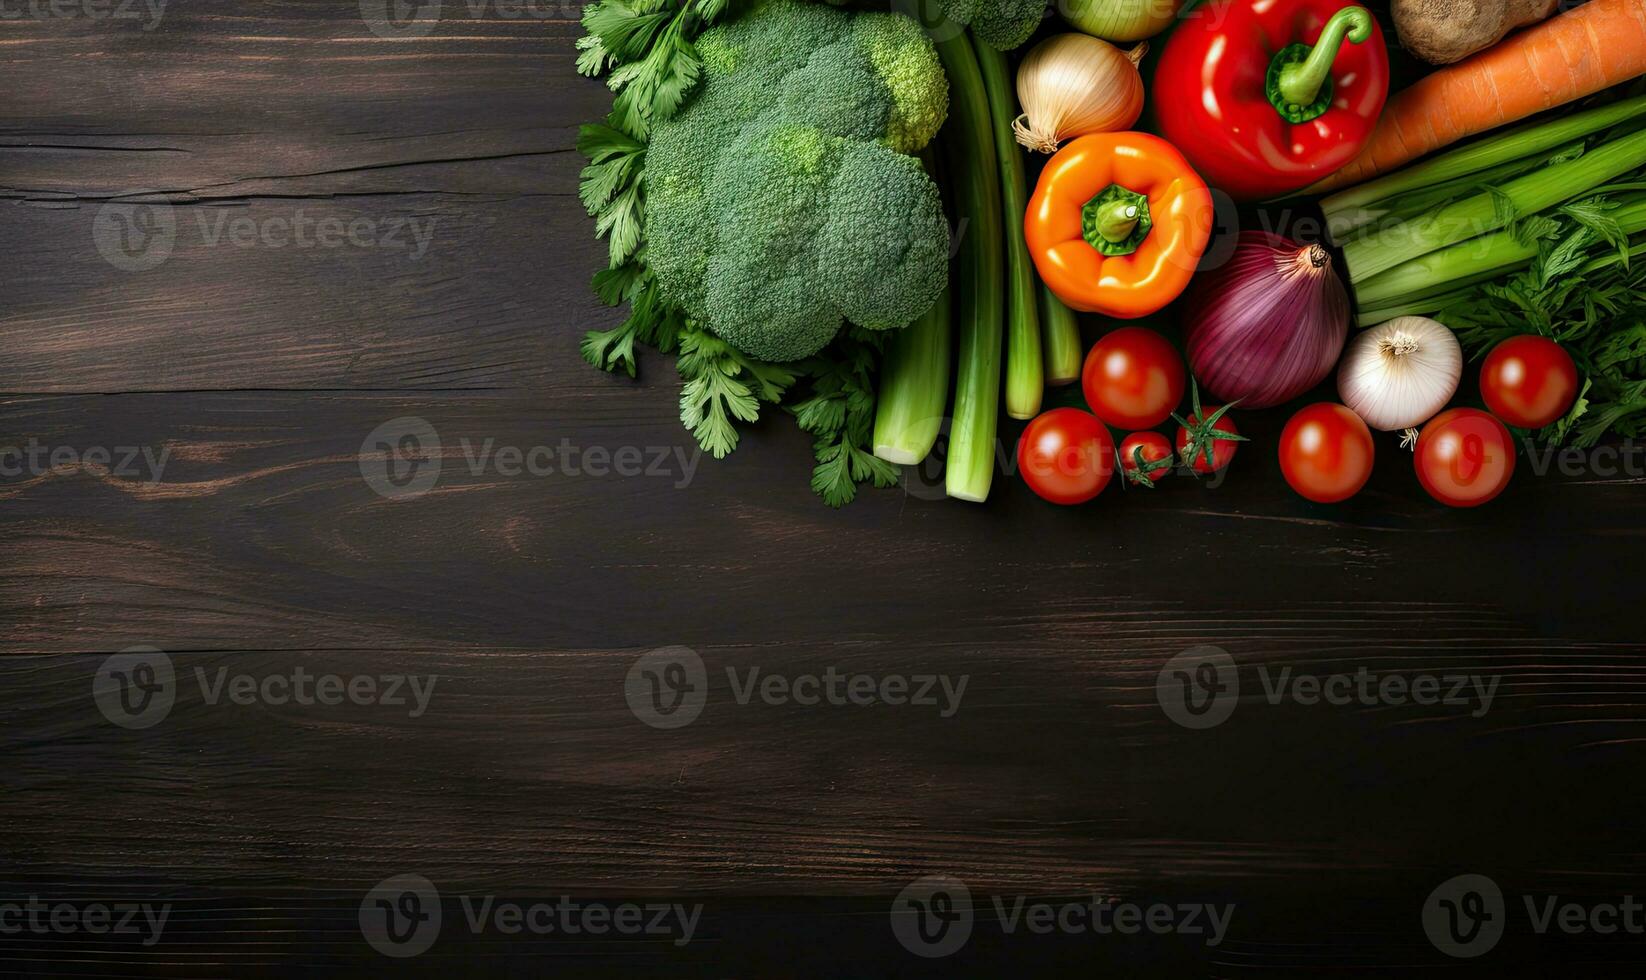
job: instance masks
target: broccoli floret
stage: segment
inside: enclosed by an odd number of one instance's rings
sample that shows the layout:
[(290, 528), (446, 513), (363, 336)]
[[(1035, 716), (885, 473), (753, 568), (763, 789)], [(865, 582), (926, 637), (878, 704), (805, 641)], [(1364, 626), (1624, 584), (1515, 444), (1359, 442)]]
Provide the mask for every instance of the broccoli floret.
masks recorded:
[(727, 24), (705, 31), (696, 41), (703, 63), (703, 80), (688, 106), (652, 131), (645, 169), (647, 258), (661, 290), (696, 321), (747, 355), (770, 361), (796, 361), (823, 349), (846, 320), (874, 329), (901, 328), (927, 310), (947, 282), (948, 234), (935, 184), (909, 154), (927, 145), (947, 115), (947, 82), (930, 41), (909, 18), (889, 13), (851, 13), (796, 0), (771, 0)]
[(960, 25), (969, 25), (977, 38), (998, 50), (1007, 51), (1019, 47), (1032, 35), (1045, 16), (1047, 5), (1046, 0), (938, 0), (938, 5), (948, 19)]

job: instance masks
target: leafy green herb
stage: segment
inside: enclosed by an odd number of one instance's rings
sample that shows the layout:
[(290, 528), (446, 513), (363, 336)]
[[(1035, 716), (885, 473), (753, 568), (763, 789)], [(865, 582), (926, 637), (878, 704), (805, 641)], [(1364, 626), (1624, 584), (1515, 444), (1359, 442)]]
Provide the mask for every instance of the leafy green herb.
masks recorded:
[(617, 95), (606, 122), (581, 126), (576, 147), (591, 162), (580, 173), (579, 198), (596, 223), (596, 236), (608, 240), (609, 269), (595, 275), (594, 289), (608, 305), (631, 304), (631, 315), (615, 329), (587, 333), (581, 348), (586, 360), (603, 370), (636, 374), (634, 347), (637, 340), (671, 352), (684, 321), (680, 310), (665, 300), (646, 270), (643, 253), (645, 142), (651, 124), (676, 113), (700, 77), (702, 63), (691, 40), (726, 11), (729, 0), (598, 0), (586, 7), (581, 21), (587, 34), (577, 42), (579, 72), (593, 77), (611, 71), (608, 85)]
[(594, 283), (597, 294), (609, 305), (615, 306), (625, 302), (631, 303), (631, 314), (616, 327), (605, 331), (588, 331), (581, 345), (582, 356), (592, 365), (606, 371), (622, 370), (631, 378), (636, 377), (635, 342), (649, 344), (664, 353), (674, 352), (686, 322), (682, 311), (667, 300), (642, 262), (637, 260), (597, 273)]
[(608, 238), (610, 266), (616, 268), (629, 260), (639, 246), (644, 226), (642, 184), (646, 144), (611, 125), (597, 122), (581, 126), (576, 148), (592, 161), (580, 174), (579, 196), (589, 214), (596, 218), (596, 236)]
[(750, 423), (758, 420), (761, 402), (777, 404), (795, 379), (795, 372), (788, 367), (757, 361), (742, 354), (712, 334), (688, 323), (679, 333), (680, 354), (676, 367), (685, 383), (680, 396), (680, 419), (703, 448), (717, 458), (723, 458), (735, 449), (739, 439), (736, 422)]
[(631, 136), (645, 138), (652, 122), (674, 114), (701, 77), (702, 61), (692, 40), (700, 30), (716, 21), (726, 10), (729, 0), (601, 0), (586, 7), (581, 22), (587, 34), (578, 41), (578, 71), (592, 77), (609, 71), (608, 86), (616, 95), (610, 123)]
[(811, 395), (790, 408), (801, 428), (814, 436), (814, 452), (817, 462), (810, 485), (830, 507), (841, 507), (855, 498), (858, 484), (870, 480), (877, 488), (895, 485), (902, 471), (895, 465), (874, 455), (870, 446), (876, 406), (875, 373), (887, 335), (850, 327), (823, 354), (800, 363), (800, 371), (811, 380)]
[(1603, 194), (1595, 197), (1573, 202), (1559, 209), (1559, 213), (1570, 217), (1580, 225), (1611, 245), (1621, 253), (1623, 262), (1627, 265), (1628, 259), (1629, 236), (1611, 213), (1619, 207), (1619, 203)]

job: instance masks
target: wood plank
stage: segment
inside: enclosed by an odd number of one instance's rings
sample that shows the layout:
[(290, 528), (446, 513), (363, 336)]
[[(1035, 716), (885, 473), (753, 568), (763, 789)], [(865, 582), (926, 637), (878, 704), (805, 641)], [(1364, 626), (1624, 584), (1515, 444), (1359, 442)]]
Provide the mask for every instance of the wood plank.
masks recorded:
[[(1486, 642), (1506, 635), (1603, 642), (1637, 639), (1628, 586), (1646, 559), (1618, 544), (1638, 534), (1633, 512), (1639, 479), (1523, 475), (1492, 508), (1452, 511), (1426, 500), (1388, 435), (1369, 491), (1340, 508), (1307, 504), (1289, 491), (1268, 454), (1243, 457), (1222, 486), (1173, 478), (1156, 494), (1117, 490), (1100, 505), (1067, 511), (1046, 506), (1006, 477), (988, 506), (969, 507), (898, 491), (873, 492), (839, 513), (823, 507), (806, 487), (810, 447), (787, 419), (769, 419), (726, 461), (702, 458), (673, 417), (675, 387), (652, 362), (645, 383), (582, 372), (589, 386), (536, 393), (225, 394), (15, 397), (4, 402), (17, 446), (87, 448), (141, 447), (170, 454), (161, 480), (151, 485), (140, 456), (127, 477), (82, 470), (5, 477), (3, 520), (15, 538), (6, 599), (16, 614), (12, 648), (41, 652), (109, 649), (109, 644), (355, 646), (379, 629), (398, 641), (446, 642), (482, 623), (495, 644), (627, 647), (713, 641), (729, 621), (752, 643), (818, 636), (858, 639), (932, 628), (948, 634), (1103, 639), (1120, 608), (1147, 617), (1125, 640), (1157, 631), (1167, 644), (1304, 637), (1382, 641), (1444, 627), (1452, 639)], [(363, 481), (359, 453), (366, 436), (389, 419), (422, 417), (439, 433), (443, 464), (432, 492), (410, 499), (384, 500)], [(648, 462), (663, 454), (663, 476), (503, 476), (483, 454), (491, 448), (639, 450)], [(126, 618), (117, 639), (86, 631), (74, 608), (90, 556), (115, 573), (103, 587), (152, 590), (142, 602), (130, 591), (110, 614)], [(1549, 574), (1588, 552), (1609, 554), (1610, 572), (1582, 589), (1554, 588)], [(1250, 415), (1254, 445), (1272, 445), (1281, 419)], [(319, 619), (299, 643), (277, 641), (293, 623), (289, 616)], [(1442, 618), (1401, 625), (1430, 602)], [(773, 601), (773, 582), (784, 595), (817, 595), (818, 602)]]
[[(468, 460), (484, 446), (679, 447), (685, 440), (668, 419), (671, 390), (596, 377), (586, 392), (377, 394), (232, 393), (11, 398), (6, 415), (53, 446), (145, 446), (170, 452), (159, 482), (71, 467), (6, 482), (3, 523), (12, 549), (0, 585), (10, 677), (9, 846), (31, 866), (128, 867), (134, 835), (183, 867), (210, 867), (255, 884), (297, 884), (310, 872), (283, 859), (295, 828), (322, 850), (339, 849), (356, 829), (354, 807), (385, 806), (400, 816), (377, 853), (333, 859), (333, 871), (362, 879), (409, 855), (447, 880), (549, 881), (637, 890), (817, 893), (888, 887), (925, 868), (946, 867), (986, 888), (1142, 887), (1159, 876), (1426, 866), (1437, 854), (1606, 874), (1633, 845), (1605, 802), (1637, 758), (1646, 707), (1627, 590), (1602, 583), (1556, 605), (1545, 568), (1518, 556), (1610, 549), (1615, 583), (1633, 581), (1631, 480), (1519, 483), (1497, 507), (1461, 513), (1419, 503), (1393, 467), (1365, 499), (1335, 512), (1296, 500), (1260, 456), (1222, 487), (1178, 484), (1075, 511), (1049, 509), (1012, 482), (985, 508), (878, 492), (840, 513), (821, 507), (805, 488), (806, 445), (790, 425), (762, 427), (732, 459), (663, 477), (511, 476)], [(183, 705), (164, 731), (139, 740), (99, 719), (84, 691), (101, 654), (150, 643), (184, 660), (269, 672), (297, 662), (448, 675), (453, 704), (428, 720)], [(817, 674), (832, 666), (853, 673), (966, 674), (965, 709), (942, 721), (914, 709), (841, 716), (771, 705), (739, 706), (725, 669)], [(1496, 674), (1501, 694), (1481, 718), (1460, 707), (1266, 705), (1257, 668), (1324, 674)], [(621, 697), (623, 678), (640, 652), (680, 643), (697, 649), (713, 671), (712, 712), (679, 734), (639, 726)], [(1167, 657), (1202, 642), (1226, 647), (1246, 670), (1240, 713), (1212, 734), (1179, 729), (1158, 706), (1153, 684)], [(362, 478), (361, 443), (386, 419), (421, 416), (439, 432), (441, 471), (428, 492), (389, 500)], [(125, 803), (64, 824), (64, 807), (107, 791)], [(1513, 806), (1517, 856), (1479, 829)], [(1459, 577), (1459, 555), (1497, 574)], [(221, 845), (228, 833), (274, 848)], [(153, 823), (154, 806), (187, 819)]]
[[(0, 316), (10, 355), (0, 370), (0, 391), (102, 391), (248, 388), (527, 387), (546, 383), (547, 365), (573, 359), (581, 332), (614, 319), (586, 288), (604, 253), (576, 199), (575, 126), (600, 116), (609, 94), (571, 68), (576, 6), (540, 5), (545, 17), (505, 18), (495, 5), (452, 4), (428, 38), (384, 39), (370, 33), (357, 2), (244, 4), (217, 2), (167, 6), (160, 30), (86, 20), (0, 20), (0, 87), (15, 94), (0, 131), (0, 196), (13, 200), (0, 223), (0, 244), (11, 258)], [(112, 264), (98, 244), (144, 203), (155, 203), (166, 230), (143, 256), (159, 263)]]

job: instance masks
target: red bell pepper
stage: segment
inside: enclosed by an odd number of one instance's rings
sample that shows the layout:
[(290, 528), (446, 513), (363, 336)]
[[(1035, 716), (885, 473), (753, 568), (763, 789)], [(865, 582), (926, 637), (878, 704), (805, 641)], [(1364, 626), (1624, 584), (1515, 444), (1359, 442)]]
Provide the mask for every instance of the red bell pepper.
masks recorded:
[(1183, 153), (1209, 185), (1241, 201), (1268, 199), (1297, 190), (1331, 174), (1354, 159), (1372, 132), (1388, 94), (1389, 64), (1382, 32), (1367, 9), (1337, 0), (1235, 0), (1221, 19), (1202, 9), (1187, 16), (1167, 42), (1151, 94), (1160, 132)]

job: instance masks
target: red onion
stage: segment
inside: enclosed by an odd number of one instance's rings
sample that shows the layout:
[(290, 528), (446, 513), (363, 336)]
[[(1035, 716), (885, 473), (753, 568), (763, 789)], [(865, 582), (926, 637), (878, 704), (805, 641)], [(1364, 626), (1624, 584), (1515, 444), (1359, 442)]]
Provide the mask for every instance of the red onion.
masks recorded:
[(1331, 373), (1345, 344), (1351, 310), (1345, 288), (1332, 269), (1329, 253), (1319, 244), (1304, 245), (1266, 232), (1241, 232), (1232, 259), (1221, 268), (1197, 278), (1191, 288), (1185, 316), (1186, 345), (1189, 364), (1202, 385), (1223, 402), (1239, 399), (1243, 408), (1261, 408), (1281, 404), (1315, 387)]

